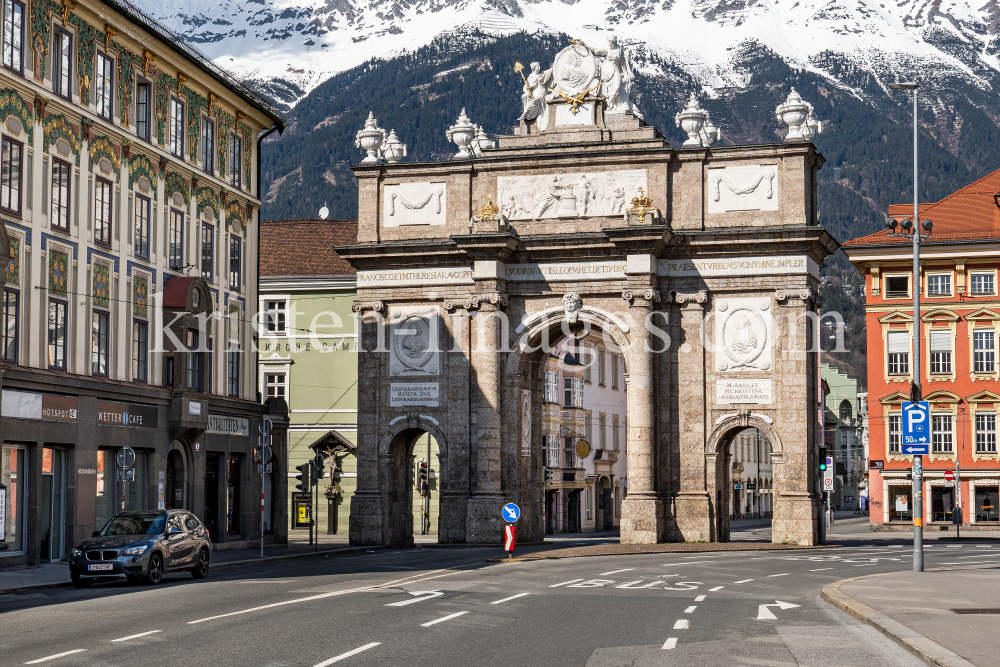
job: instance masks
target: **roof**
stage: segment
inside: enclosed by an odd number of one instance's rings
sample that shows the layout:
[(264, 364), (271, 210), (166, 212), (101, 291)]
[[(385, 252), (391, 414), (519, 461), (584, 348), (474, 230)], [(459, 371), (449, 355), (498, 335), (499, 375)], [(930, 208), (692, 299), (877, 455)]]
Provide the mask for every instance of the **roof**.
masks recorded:
[[(1000, 240), (1000, 211), (994, 198), (995, 194), (1000, 193), (1000, 170), (997, 170), (935, 203), (922, 203), (918, 208), (920, 220), (930, 219), (933, 223), (933, 234), (921, 244), (969, 241)], [(894, 245), (912, 244), (912, 237), (888, 237), (886, 229), (875, 233), (851, 240), (843, 244), (845, 251), (853, 246)], [(912, 218), (913, 204), (889, 205), (888, 215), (898, 220)]]
[(285, 276), (308, 276), (354, 275), (356, 271), (349, 263), (334, 251), (333, 247), (357, 244), (357, 220), (287, 220), (283, 221), (269, 221), (260, 223), (260, 277)]

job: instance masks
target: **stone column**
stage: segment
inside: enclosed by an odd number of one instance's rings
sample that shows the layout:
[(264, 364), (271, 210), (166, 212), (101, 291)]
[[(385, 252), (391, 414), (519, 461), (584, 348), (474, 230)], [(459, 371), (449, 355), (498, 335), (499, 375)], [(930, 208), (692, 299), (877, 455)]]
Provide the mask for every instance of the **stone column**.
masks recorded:
[(677, 345), (676, 395), (680, 471), (679, 486), (675, 503), (675, 519), (678, 532), (685, 541), (711, 541), (715, 536), (712, 509), (716, 499), (710, 497), (706, 484), (708, 471), (705, 450), (708, 431), (706, 427), (706, 405), (708, 400), (706, 382), (706, 353), (702, 338), (702, 329), (708, 292), (700, 291), (693, 293), (677, 293), (674, 298), (679, 307), (678, 326), (672, 339)]
[(358, 385), (357, 488), (351, 499), (349, 526), (349, 543), (359, 545), (378, 545), (384, 543), (382, 502), (380, 497), (378, 448), (379, 436), (379, 363), (378, 352), (382, 326), (384, 305), (379, 301), (356, 301), (352, 309), (358, 313), (359, 340), (358, 353)]
[(501, 403), (502, 399), (501, 376), (501, 350), (503, 346), (501, 320), (505, 316), (501, 308), (507, 304), (507, 295), (496, 292), (477, 297), (479, 312), (472, 324), (476, 337), (471, 356), (475, 384), (473, 393), (477, 397), (475, 447), (476, 475), (473, 496), (470, 500), (466, 522), (468, 543), (499, 545), (504, 537), (500, 512), (507, 499), (502, 495), (501, 480)]
[(626, 445), (627, 453), (627, 495), (622, 505), (620, 541), (624, 544), (654, 544), (665, 539), (665, 518), (663, 501), (656, 489), (655, 459), (653, 356), (647, 320), (655, 303), (661, 300), (656, 288), (647, 287), (642, 289), (626, 289), (621, 296), (630, 303), (630, 344), (627, 352), (628, 366), (627, 410), (628, 428)]

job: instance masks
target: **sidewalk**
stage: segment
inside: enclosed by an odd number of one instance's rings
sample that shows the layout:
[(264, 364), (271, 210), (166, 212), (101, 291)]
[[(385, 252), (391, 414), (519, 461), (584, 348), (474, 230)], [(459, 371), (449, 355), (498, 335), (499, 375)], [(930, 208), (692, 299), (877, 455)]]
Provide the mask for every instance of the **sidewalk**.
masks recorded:
[[(341, 555), (387, 549), (381, 546), (357, 547), (349, 545), (347, 535), (326, 536), (321, 534), (318, 545), (308, 545), (308, 537), (302, 537), (296, 533), (289, 537), (289, 545), (265, 545), (263, 559), (260, 555), (260, 547), (248, 549), (213, 550), (211, 568), (217, 569), (260, 562), (273, 562), (307, 557), (315, 555)], [(29, 592), (35, 590), (71, 585), (68, 563), (64, 562), (43, 564), (42, 567), (0, 572), (0, 595)]]
[(938, 568), (920, 573), (909, 571), (867, 576), (840, 581), (825, 587), (821, 593), (824, 599), (879, 630), (928, 663), (945, 667), (984, 667), (997, 664), (1000, 653), (1000, 635), (997, 631), (1000, 611), (1000, 567), (994, 564), (978, 566)]

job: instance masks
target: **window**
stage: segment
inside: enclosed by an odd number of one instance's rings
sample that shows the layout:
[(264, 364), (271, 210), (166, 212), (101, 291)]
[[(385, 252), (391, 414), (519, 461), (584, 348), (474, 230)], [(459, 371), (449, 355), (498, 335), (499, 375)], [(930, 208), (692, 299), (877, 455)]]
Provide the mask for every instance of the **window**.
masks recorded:
[(589, 485), (586, 489), (585, 499), (586, 511), (586, 520), (592, 520), (592, 489)]
[(992, 330), (974, 330), (973, 335), (973, 350), (974, 354), (973, 363), (973, 372), (978, 373), (995, 373), (995, 332)]
[(67, 303), (52, 298), (49, 302), (48, 325), (48, 367), (63, 370), (66, 370), (66, 339)]
[(229, 174), (231, 184), (237, 188), (241, 187), (242, 163), (242, 139), (236, 134), (231, 134), (229, 145)]
[(96, 56), (95, 71), (95, 86), (96, 106), (98, 115), (108, 120), (112, 119), (114, 61), (105, 54), (98, 51)]
[(148, 323), (139, 319), (133, 320), (132, 337), (132, 376), (134, 381), (141, 382), (148, 382)]
[(977, 413), (975, 416), (976, 440), (976, 449), (977, 453), (994, 453), (997, 451), (996, 430), (996, 413)]
[(582, 378), (564, 378), (564, 407), (571, 408), (583, 408), (583, 388), (584, 386)]
[(932, 330), (930, 333), (930, 370), (931, 374), (950, 374), (952, 371), (952, 334), (950, 329), (948, 330)]
[(558, 373), (555, 371), (544, 371), (544, 402), (549, 403), (558, 403)]
[(196, 391), (202, 391), (203, 387), (203, 356), (200, 350), (200, 341), (199, 332), (195, 330), (188, 330), (187, 335), (187, 388)]
[(207, 117), (202, 117), (201, 148), (201, 159), (204, 171), (210, 173), (214, 173), (215, 165), (215, 125), (213, 121)]
[(611, 382), (613, 390), (618, 388), (618, 356), (615, 354), (611, 354)]
[(228, 321), (228, 337), (229, 343), (227, 359), (227, 380), (228, 396), (238, 397), (240, 392), (240, 368), (241, 356), (239, 336), (240, 328), (240, 307), (231, 305)]
[(1000, 490), (995, 486), (977, 486), (975, 488), (975, 503), (974, 508), (977, 522), (995, 522), (1000, 520), (1000, 503), (997, 502), (1000, 500)]
[(599, 416), (599, 441), (601, 449), (607, 449), (607, 419), (605, 414), (601, 413)]
[(72, 48), (72, 35), (56, 27), (54, 31), (54, 44), (52, 62), (53, 66), (52, 77), (54, 93), (66, 99), (71, 99)]
[(183, 158), (184, 141), (185, 107), (184, 103), (172, 97), (170, 103), (169, 131), (168, 144), (169, 149), (173, 155)]
[(885, 293), (885, 298), (890, 299), (909, 298), (909, 276), (886, 276), (885, 281), (886, 286)]
[(207, 337), (204, 355), (204, 380), (203, 384), (205, 393), (213, 393), (213, 386), (214, 340), (211, 336)]
[(951, 273), (946, 274), (929, 274), (927, 278), (928, 292), (929, 296), (951, 296)]
[(903, 375), (909, 373), (909, 362), (908, 364), (910, 342), (909, 341), (909, 333), (904, 331), (897, 332), (888, 332), (887, 337), (888, 371), (889, 375)]
[(111, 182), (100, 178), (95, 178), (95, 225), (94, 238), (96, 243), (104, 245), (111, 245), (112, 208), (112, 193), (113, 187)]
[(140, 195), (136, 195), (134, 200), (135, 220), (134, 243), (134, 253), (137, 258), (149, 259), (150, 214), (151, 216), (151, 200), (147, 197)]
[(285, 373), (265, 373), (265, 382), (266, 398), (274, 398), (276, 397), (286, 399)]
[(612, 416), (612, 446), (613, 450), (618, 451), (620, 448), (620, 430), (619, 417), (617, 414)]
[(543, 435), (543, 443), (545, 447), (547, 466), (551, 468), (559, 468), (559, 458), (558, 441), (556, 437), (551, 435)]
[(170, 212), (170, 220), (168, 232), (169, 242), (169, 267), (174, 270), (182, 271), (184, 267), (183, 250), (184, 213), (171, 207)]
[(901, 453), (901, 414), (889, 415), (888, 420), (889, 450), (890, 453)]
[(282, 335), (286, 334), (286, 303), (284, 300), (270, 301), (265, 301), (266, 333), (272, 335)]
[(593, 359), (592, 356), (593, 348), (581, 345), (581, 349), (583, 353), (581, 361), (585, 365), (584, 372), (584, 382), (590, 384), (592, 381), (592, 374), (591, 376)]
[(851, 405), (849, 401), (845, 399), (846, 400), (842, 401), (839, 407), (840, 419), (843, 420), (848, 420), (852, 418), (853, 410)]
[(22, 144), (5, 137), (0, 140), (0, 208), (20, 216), (21, 203)]
[(563, 444), (564, 446), (563, 453), (564, 468), (571, 468), (575, 467), (575, 445), (573, 437), (563, 437)]
[(240, 291), (242, 274), (242, 241), (240, 237), (231, 234), (230, 239), (230, 272), (229, 287), (234, 290)]
[(69, 232), (69, 225), (70, 186), (71, 168), (69, 164), (57, 159), (53, 159), (52, 170), (52, 186), (51, 190), (52, 204), (52, 213), (51, 224), (54, 228)]
[(109, 322), (110, 316), (108, 312), (94, 309), (92, 316), (92, 375), (108, 376), (109, 330)]
[(993, 272), (975, 272), (971, 274), (971, 291), (973, 295), (991, 295), (995, 293), (995, 289), (994, 276)]
[(602, 348), (598, 354), (597, 361), (598, 359), (598, 382), (599, 386), (605, 386), (605, 352)]
[(138, 137), (146, 141), (151, 141), (150, 129), (151, 87), (148, 82), (139, 80), (136, 85), (135, 104), (135, 111), (136, 133)]
[(5, 488), (7, 496), (5, 524), (5, 540), (10, 551), (4, 553), (17, 552), (22, 552), (26, 550), (25, 530), (27, 526), (26, 518), (28, 511), (26, 488), (28, 477), (26, 449), (4, 445), (0, 450), (0, 482)]
[(214, 248), (214, 224), (203, 223), (202, 227), (201, 244), (201, 274), (204, 279), (209, 282), (213, 282)]
[(3, 316), (3, 345), (2, 356), (3, 360), (14, 363), (18, 362), (19, 315), (19, 292), (15, 290), (4, 289)]
[(949, 453), (953, 451), (953, 431), (952, 427), (953, 419), (953, 414), (932, 414), (932, 442), (933, 452), (938, 453)]
[(4, 0), (2, 61), (4, 66), (23, 75), (23, 51), (24, 17), (25, 4), (12, 0)]

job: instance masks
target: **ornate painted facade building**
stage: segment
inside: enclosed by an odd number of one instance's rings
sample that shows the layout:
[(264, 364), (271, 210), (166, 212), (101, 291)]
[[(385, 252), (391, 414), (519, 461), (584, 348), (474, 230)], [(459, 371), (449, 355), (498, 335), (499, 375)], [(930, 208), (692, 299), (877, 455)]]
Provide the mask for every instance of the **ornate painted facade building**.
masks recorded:
[[(121, 509), (187, 508), (202, 517), (219, 547), (244, 544), (260, 535), (261, 476), (255, 473), (253, 447), (264, 408), (257, 395), (253, 319), (257, 296), (260, 134), (283, 128), (281, 118), (263, 101), (125, 1), (7, 0), (3, 3), (2, 61), (0, 65), (0, 136), (2, 159), (0, 210), (12, 259), (3, 290), (3, 483), (9, 506), (0, 569), (66, 558), (73, 545)], [(268, 540), (283, 540), (285, 485), (280, 475), (265, 480), (264, 530)], [(132, 481), (118, 480), (115, 452), (128, 445), (137, 452)], [(283, 406), (272, 403), (279, 428), (284, 420)]]

